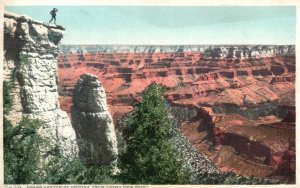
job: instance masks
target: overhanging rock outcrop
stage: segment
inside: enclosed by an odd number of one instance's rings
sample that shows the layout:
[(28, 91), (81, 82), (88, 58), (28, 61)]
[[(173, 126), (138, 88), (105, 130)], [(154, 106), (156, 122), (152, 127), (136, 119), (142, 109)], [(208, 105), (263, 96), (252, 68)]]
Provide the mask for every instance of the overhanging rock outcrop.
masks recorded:
[(72, 119), (72, 124), (76, 132), (77, 138), (79, 142), (79, 154), (83, 160), (86, 164), (90, 164), (111, 165), (115, 166), (117, 161), (117, 156), (118, 152), (117, 147), (116, 134), (111, 115), (109, 112), (106, 100), (106, 95), (103, 87), (96, 76), (87, 73), (81, 75), (79, 80), (73, 92), (73, 105), (71, 109)]
[(6, 117), (16, 124), (23, 117), (27, 117), (33, 119), (37, 119), (43, 122), (43, 126), (39, 130), (40, 135), (51, 142), (48, 148), (43, 148), (44, 154), (60, 155), (61, 154), (65, 156), (76, 155), (78, 151), (78, 147), (76, 141), (76, 136), (66, 112), (60, 110), (58, 91), (57, 86), (58, 82), (57, 73), (57, 58), (59, 51), (59, 43), (63, 36), (65, 28), (57, 25), (49, 25), (32, 19), (26, 16), (22, 16), (5, 11), (4, 16), (4, 63), (3, 67), (4, 77), (4, 81), (13, 82), (14, 86), (13, 92), (11, 93), (14, 100), (14, 104), (11, 111)]

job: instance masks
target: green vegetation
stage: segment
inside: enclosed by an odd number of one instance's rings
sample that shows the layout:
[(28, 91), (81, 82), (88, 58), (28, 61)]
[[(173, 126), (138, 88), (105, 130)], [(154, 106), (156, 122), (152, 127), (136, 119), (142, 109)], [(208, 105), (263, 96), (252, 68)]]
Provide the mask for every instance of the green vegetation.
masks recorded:
[(238, 87), (237, 83), (230, 83), (230, 88), (234, 89), (238, 88)]
[(21, 64), (22, 65), (26, 65), (30, 64), (30, 59), (29, 61), (28, 55), (22, 54), (19, 55), (19, 60)]
[(11, 93), (14, 87), (12, 82), (8, 81), (3, 81), (3, 112), (4, 114), (8, 114), (11, 109), (13, 105), (13, 96), (12, 98)]
[(116, 130), (116, 137), (117, 141), (118, 153), (121, 154), (119, 153), (124, 153), (125, 151), (125, 149), (126, 143), (121, 132), (117, 129)]
[(123, 183), (154, 184), (187, 184), (189, 179), (187, 174), (182, 169), (182, 163), (178, 159), (176, 155), (176, 151), (172, 148), (170, 140), (172, 135), (172, 123), (168, 115), (165, 99), (163, 97), (164, 88), (154, 83), (153, 83), (142, 93), (142, 102), (135, 105), (134, 111), (125, 123), (126, 127), (127, 145), (124, 152), (120, 157), (120, 166), (121, 172), (120, 177)]
[(16, 68), (17, 67), (13, 68), (12, 72), (11, 77), (12, 82), (14, 82), (16, 78), (17, 70)]
[(23, 118), (21, 122), (17, 126), (13, 127), (11, 123), (5, 118), (4, 119), (4, 172), (5, 170), (4, 177), (5, 183), (9, 183), (18, 184), (22, 183), (26, 184), (35, 182), (37, 183), (41, 183), (40, 180), (41, 179), (38, 165), (40, 161), (41, 157), (39, 148), (46, 143), (36, 132), (38, 128), (41, 125), (40, 122)]
[(108, 167), (96, 166), (89, 167), (84, 165), (78, 157), (66, 158), (62, 156), (53, 156), (48, 159), (50, 159), (47, 164), (42, 164), (44, 155), (41, 151), (42, 148), (46, 148), (49, 144), (47, 140), (43, 139), (37, 132), (38, 128), (42, 126), (42, 122), (35, 120), (31, 120), (27, 118), (23, 118), (16, 126), (12, 126), (11, 122), (4, 118), (4, 178), (5, 184), (27, 184), (36, 183), (66, 184), (70, 183), (75, 184), (107, 183), (116, 183), (116, 177), (112, 176), (110, 169)]
[(78, 158), (69, 159), (61, 157), (54, 157), (49, 163), (45, 169), (46, 174), (44, 182), (54, 184), (108, 184), (117, 183), (116, 177), (112, 175), (109, 167), (100, 166), (94, 165), (96, 166), (86, 166), (82, 163), (80, 159)]
[[(38, 184), (44, 183), (57, 184), (65, 184), (69, 183), (76, 184), (90, 184), (95, 183), (99, 184), (117, 183), (116, 177), (111, 174), (111, 170), (107, 167), (99, 166), (85, 166), (77, 156), (70, 158), (66, 158), (58, 154), (57, 156), (51, 156), (47, 164), (43, 164), (45, 155), (41, 151), (49, 146), (49, 141), (43, 138), (38, 134), (38, 130), (44, 123), (40, 121), (23, 118), (17, 125), (13, 125), (4, 115), (3, 121), (4, 145), (3, 143), (4, 153), (4, 184), (29, 184), (33, 183)], [(4, 100), (3, 104), (5, 114), (9, 113), (11, 109), (13, 101), (10, 94), (12, 87), (10, 82), (4, 81), (3, 86), (3, 94)]]

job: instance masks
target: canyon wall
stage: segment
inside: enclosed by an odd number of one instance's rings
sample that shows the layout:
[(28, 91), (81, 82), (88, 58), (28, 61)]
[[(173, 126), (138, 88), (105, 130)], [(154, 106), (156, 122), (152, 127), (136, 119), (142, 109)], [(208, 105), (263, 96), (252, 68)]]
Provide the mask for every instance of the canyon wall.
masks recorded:
[(14, 104), (11, 111), (6, 117), (14, 123), (18, 123), (22, 117), (27, 117), (31, 119), (37, 119), (41, 121), (43, 125), (38, 132), (51, 143), (48, 148), (43, 148), (44, 155), (57, 155), (61, 154), (65, 156), (76, 155), (78, 149), (76, 141), (76, 136), (66, 112), (60, 109), (58, 90), (57, 63), (57, 59), (59, 52), (59, 45), (64, 33), (64, 28), (57, 25), (49, 25), (32, 19), (26, 16), (22, 16), (7, 12), (4, 12), (4, 62), (3, 67), (4, 71), (4, 81), (13, 83), (14, 87), (11, 94), (14, 100)]
[(155, 46), (139, 45), (135, 46), (83, 45), (64, 45), (59, 56), (59, 70), (61, 103), (64, 110), (70, 112), (72, 92), (80, 75), (87, 72), (97, 75), (105, 90), (110, 111), (118, 129), (122, 129), (122, 117), (133, 110), (133, 104), (139, 101), (141, 92), (153, 81), (166, 87), (165, 96), (170, 106), (172, 114), (179, 123), (179, 128), (182, 134), (187, 137), (197, 150), (207, 156), (219, 169), (247, 176), (268, 177), (279, 179), (283, 182), (292, 182), (295, 172), (295, 45), (246, 45), (234, 46), (230, 45), (216, 46), (193, 46), (189, 45), (181, 46)]

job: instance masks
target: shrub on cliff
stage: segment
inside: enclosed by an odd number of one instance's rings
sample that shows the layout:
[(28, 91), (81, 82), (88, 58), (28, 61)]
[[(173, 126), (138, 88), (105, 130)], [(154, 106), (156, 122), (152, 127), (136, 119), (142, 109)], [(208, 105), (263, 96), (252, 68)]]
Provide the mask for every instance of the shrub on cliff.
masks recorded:
[(170, 118), (169, 118), (165, 100), (163, 96), (164, 89), (160, 86), (154, 83), (153, 83), (142, 93), (142, 102), (135, 105), (134, 111), (125, 123), (126, 127), (127, 143), (124, 153), (120, 157), (120, 167), (121, 171), (120, 178), (125, 183), (160, 184), (183, 184), (188, 183), (188, 176), (182, 169), (182, 164), (178, 159), (176, 155), (176, 151), (171, 147), (172, 125)]
[(13, 86), (12, 82), (7, 81), (3, 81), (3, 113), (5, 114), (9, 114), (7, 113), (11, 110), (13, 103), (13, 97), (11, 95), (11, 91), (12, 93)]
[(71, 183), (74, 184), (80, 184), (105, 183), (107, 184), (116, 182), (109, 169), (101, 166), (92, 166), (88, 167), (83, 164), (77, 156), (70, 158), (65, 158), (61, 156), (52, 156), (49, 160), (47, 164), (42, 165), (42, 157), (41, 148), (47, 147), (48, 141), (42, 138), (37, 132), (38, 128), (43, 124), (40, 121), (23, 118), (21, 122), (14, 126), (4, 117), (3, 121), (4, 135), (4, 180), (5, 184), (27, 184), (36, 183), (65, 184)]
[(69, 159), (61, 157), (55, 157), (50, 161), (48, 165), (45, 169), (46, 175), (43, 183), (58, 184), (109, 184), (116, 183), (115, 177), (111, 174), (111, 170), (107, 167), (94, 165), (95, 166), (86, 166), (82, 163), (80, 159), (76, 157), (72, 159)]
[[(49, 183), (53, 184), (62, 183), (66, 184), (69, 183), (78, 184), (107, 183), (114, 183), (116, 182), (109, 169), (105, 167), (95, 166), (88, 167), (83, 164), (77, 156), (68, 159), (61, 156), (52, 156), (47, 164), (42, 164), (43, 159), (42, 158), (41, 149), (47, 147), (49, 141), (42, 138), (37, 131), (43, 124), (41, 121), (24, 118), (17, 124), (14, 127), (9, 120), (3, 117), (3, 131), (4, 141), (3, 145), (4, 151), (4, 180), (5, 184), (19, 184), (42, 183)], [(8, 114), (11, 110), (13, 103), (13, 99), (11, 95), (13, 84), (11, 81), (3, 81), (3, 106), (4, 114)]]
[(39, 148), (46, 142), (36, 133), (37, 129), (41, 124), (37, 121), (26, 119), (28, 118), (23, 118), (21, 122), (17, 126), (13, 126), (6, 118), (3, 119), (4, 139), (4, 145), (3, 143), (4, 151), (4, 179), (5, 183), (16, 184), (26, 184), (35, 182), (36, 183), (41, 183), (41, 178), (40, 173), (39, 164), (41, 157)]

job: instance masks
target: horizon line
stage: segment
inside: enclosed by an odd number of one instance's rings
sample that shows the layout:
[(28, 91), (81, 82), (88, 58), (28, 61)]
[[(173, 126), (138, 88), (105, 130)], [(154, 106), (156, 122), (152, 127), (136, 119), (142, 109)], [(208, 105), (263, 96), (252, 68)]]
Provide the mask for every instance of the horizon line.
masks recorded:
[(256, 45), (261, 46), (259, 45), (264, 46), (262, 45), (269, 46), (296, 46), (296, 44), (102, 44), (98, 43), (100, 44), (60, 44), (62, 45), (77, 46), (81, 45), (82, 46), (86, 45), (87, 46), (97, 45), (106, 46), (114, 46), (112, 45), (119, 46), (219, 46), (223, 45), (232, 46), (258, 46)]

